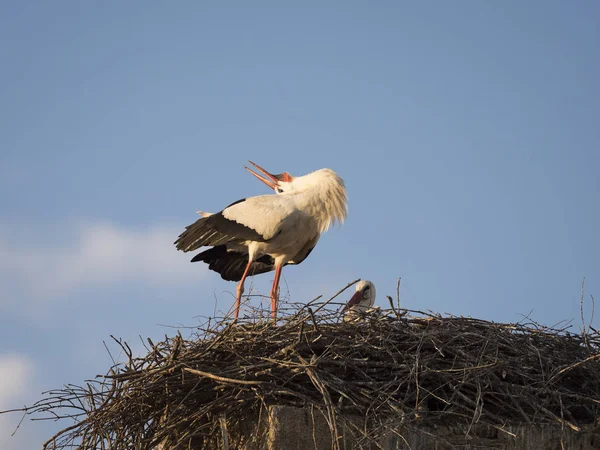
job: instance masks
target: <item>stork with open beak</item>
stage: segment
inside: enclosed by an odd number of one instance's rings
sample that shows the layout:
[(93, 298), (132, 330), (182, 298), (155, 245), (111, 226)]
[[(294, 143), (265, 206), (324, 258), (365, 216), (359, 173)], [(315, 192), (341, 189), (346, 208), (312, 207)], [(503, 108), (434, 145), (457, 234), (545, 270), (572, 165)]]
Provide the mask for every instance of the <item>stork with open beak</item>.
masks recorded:
[(191, 262), (202, 261), (209, 265), (209, 269), (218, 272), (224, 280), (238, 281), (234, 314), (234, 320), (238, 318), (241, 301), (247, 276), (269, 272), (275, 270), (273, 285), (270, 293), (272, 318), (276, 320), (278, 290), (282, 267), (289, 264), (299, 264), (309, 255), (323, 233), (335, 222), (341, 223), (345, 220), (347, 211), (347, 195), (343, 180), (331, 169), (321, 169), (303, 176), (295, 177), (286, 172), (274, 175), (250, 161), (260, 174), (245, 166), (249, 172), (275, 191), (275, 195), (262, 195), (239, 200), (216, 214), (200, 212), (202, 217), (187, 227), (175, 243), (177, 249), (186, 252), (193, 251), (203, 247), (212, 247), (196, 255)]
[(376, 290), (374, 285), (371, 281), (363, 280), (357, 283), (355, 293), (347, 303), (342, 310), (342, 314), (344, 314), (344, 321), (356, 319), (360, 314), (365, 312), (374, 305), (376, 296)]

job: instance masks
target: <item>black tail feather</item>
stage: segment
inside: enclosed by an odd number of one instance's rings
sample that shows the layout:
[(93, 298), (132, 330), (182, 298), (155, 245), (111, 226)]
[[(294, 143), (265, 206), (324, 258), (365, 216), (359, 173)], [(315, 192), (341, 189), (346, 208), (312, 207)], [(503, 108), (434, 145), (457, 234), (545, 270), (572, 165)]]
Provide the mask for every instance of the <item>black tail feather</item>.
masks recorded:
[[(209, 265), (209, 269), (219, 273), (224, 280), (231, 281), (240, 281), (248, 262), (248, 255), (243, 253), (227, 250), (225, 245), (219, 245), (206, 250), (196, 255), (190, 262), (202, 261)], [(265, 255), (252, 262), (249, 274), (253, 275), (265, 273), (274, 270), (274, 261), (272, 257)]]

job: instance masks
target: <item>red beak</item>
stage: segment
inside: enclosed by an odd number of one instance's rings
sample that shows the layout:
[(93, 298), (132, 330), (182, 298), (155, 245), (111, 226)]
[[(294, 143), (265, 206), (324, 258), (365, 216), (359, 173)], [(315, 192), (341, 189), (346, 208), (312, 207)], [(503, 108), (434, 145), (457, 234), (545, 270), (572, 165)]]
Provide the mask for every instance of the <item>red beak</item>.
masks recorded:
[(343, 313), (347, 310), (353, 306), (358, 304), (365, 299), (364, 294), (361, 292), (355, 292), (355, 293), (352, 297), (347, 303), (343, 309), (342, 312)]
[(278, 176), (272, 174), (267, 171), (260, 166), (256, 164), (251, 161), (248, 162), (251, 164), (267, 177), (266, 178), (259, 174), (255, 172), (246, 166), (243, 167), (253, 175), (272, 189), (275, 189), (279, 180)]

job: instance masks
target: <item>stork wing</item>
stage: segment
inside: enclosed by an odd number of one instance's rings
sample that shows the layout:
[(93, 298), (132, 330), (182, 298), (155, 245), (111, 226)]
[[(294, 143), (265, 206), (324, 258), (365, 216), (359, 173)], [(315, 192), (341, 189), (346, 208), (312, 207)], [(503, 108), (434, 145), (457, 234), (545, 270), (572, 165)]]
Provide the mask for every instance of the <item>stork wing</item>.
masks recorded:
[(297, 211), (290, 197), (267, 195), (240, 200), (232, 204), (219, 213), (207, 215), (188, 226), (175, 243), (177, 249), (185, 252), (192, 251), (204, 246), (216, 246), (232, 242), (255, 241), (262, 242), (267, 241), (277, 235), (285, 221)]
[[(222, 211), (218, 213), (205, 216), (187, 227), (175, 242), (177, 249), (185, 252), (192, 251), (204, 246), (216, 246), (237, 240), (249, 240), (262, 241), (265, 239), (255, 231), (236, 222), (226, 219)], [(236, 203), (244, 202), (244, 199)]]
[(286, 196), (264, 195), (249, 198), (242, 202), (235, 203), (226, 208), (222, 211), (223, 217), (227, 219), (250, 229), (261, 235), (263, 241), (268, 241), (278, 234), (285, 222), (299, 213), (292, 196)]

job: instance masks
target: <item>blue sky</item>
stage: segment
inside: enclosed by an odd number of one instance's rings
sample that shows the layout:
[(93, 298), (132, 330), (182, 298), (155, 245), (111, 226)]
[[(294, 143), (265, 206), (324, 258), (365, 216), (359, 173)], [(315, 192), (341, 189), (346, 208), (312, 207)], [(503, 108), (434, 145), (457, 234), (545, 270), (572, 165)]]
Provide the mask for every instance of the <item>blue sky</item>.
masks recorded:
[[(160, 338), (175, 325), (195, 325), (201, 317), (229, 308), (236, 288), (174, 250), (172, 243), (198, 209), (216, 211), (239, 198), (267, 193), (267, 189), (241, 168), (249, 158), (272, 171), (300, 175), (327, 166), (344, 177), (349, 192), (349, 216), (343, 227), (330, 230), (303, 265), (284, 269), (284, 289), (297, 302), (330, 295), (356, 277), (375, 281), (381, 306), (401, 275), (403, 306), (502, 321), (518, 321), (524, 313), (547, 325), (579, 317), (580, 280), (585, 276), (587, 293), (600, 295), (599, 197), (600, 81), (600, 5), (592, 0), (575, 2), (548, 1), (376, 3), (352, 2), (304, 2), (293, 7), (277, 2), (234, 3), (227, 7), (197, 2), (15, 2), (0, 5), (0, 282), (3, 286), (0, 313), (0, 410), (39, 398), (40, 391), (105, 373), (110, 361), (102, 343), (112, 333), (140, 346), (137, 336)], [(14, 418), (0, 418), (0, 448), (9, 449), (36, 447), (61, 424), (26, 423), (14, 439), (7, 436)], [(255, 277), (254, 292), (269, 293), (271, 274)]]

